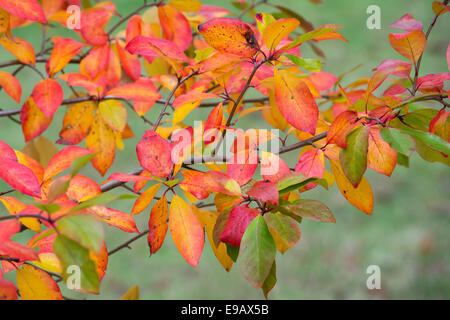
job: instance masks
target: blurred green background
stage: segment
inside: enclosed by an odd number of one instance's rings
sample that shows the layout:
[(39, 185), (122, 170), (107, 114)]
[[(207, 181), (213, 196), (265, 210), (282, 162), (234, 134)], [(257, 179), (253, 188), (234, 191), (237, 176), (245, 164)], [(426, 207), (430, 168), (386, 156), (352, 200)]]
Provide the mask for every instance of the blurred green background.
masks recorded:
[[(439, 163), (427, 163), (414, 153), (409, 169), (398, 166), (390, 179), (369, 170), (367, 176), (374, 190), (375, 206), (371, 217), (353, 208), (341, 195), (335, 185), (329, 192), (313, 189), (307, 197), (320, 199), (335, 213), (337, 224), (322, 224), (306, 220), (301, 224), (302, 237), (295, 247), (277, 258), (278, 283), (268, 297), (274, 299), (450, 299), (450, 201), (448, 195), (450, 189), (448, 168)], [(117, 299), (132, 286), (139, 285), (142, 299), (264, 299), (262, 293), (251, 286), (243, 279), (235, 265), (228, 274), (220, 266), (207, 243), (198, 267), (194, 269), (184, 261), (169, 236), (157, 255), (150, 257), (145, 237), (134, 243), (131, 250), (125, 249), (111, 257), (99, 296), (77, 294), (63, 288), (64, 294), (69, 297), (95, 299)], [(330, 22), (344, 26), (340, 31), (350, 42), (328, 40), (318, 45), (325, 53), (324, 70), (338, 75), (359, 64), (364, 65), (345, 80), (344, 84), (371, 75), (371, 69), (385, 59), (401, 57), (390, 46), (388, 41), (389, 25), (405, 13), (410, 13), (427, 27), (434, 17), (431, 7), (432, 0), (338, 0), (325, 0), (323, 5), (317, 6), (306, 0), (272, 0), (271, 2), (297, 11), (316, 26)], [(447, 15), (440, 18), (430, 37), (422, 63), (421, 74), (447, 72), (445, 59), (450, 23)], [(138, 166), (134, 147), (148, 127), (133, 113), (129, 111), (128, 120), (137, 137), (125, 141), (125, 150), (117, 152), (115, 162), (106, 175), (116, 172), (129, 172)], [(0, 139), (20, 150), (24, 145), (20, 126), (5, 118), (0, 118)], [(368, 290), (366, 286), (366, 267), (377, 264), (381, 269), (382, 290)], [(374, 4), (381, 6), (381, 30), (368, 30), (366, 26), (367, 7)], [(31, 70), (25, 69), (18, 76), (23, 86), (22, 104), (39, 79)], [(14, 35), (26, 39), (36, 46), (40, 45), (41, 33), (37, 26), (14, 30)], [(107, 246), (111, 249), (133, 236), (107, 226)], [(43, 134), (54, 142), (61, 128), (65, 107), (60, 107), (49, 129)], [(240, 127), (267, 127), (261, 117), (255, 114), (238, 123)], [(116, 0), (119, 12), (124, 15), (140, 5), (142, 1)], [(0, 107), (4, 109), (21, 107), (1, 91)], [(227, 0), (205, 0), (204, 3), (224, 6), (235, 12), (239, 12)], [(148, 222), (149, 209), (135, 218), (142, 231)], [(100, 182), (105, 180), (90, 166), (82, 172)], [(118, 203), (115, 208), (130, 212), (133, 202)], [(0, 61), (14, 59), (5, 49), (0, 49)], [(148, 114), (148, 119), (155, 119), (161, 107), (156, 105)], [(288, 164), (294, 166), (297, 154), (293, 152), (287, 155)], [(24, 232), (13, 239), (27, 241), (32, 232)], [(276, 12), (271, 6), (260, 6), (259, 12)], [(302, 47), (303, 57), (314, 57), (310, 49)], [(205, 119), (201, 113), (194, 113), (190, 119)], [(0, 181), (0, 191), (10, 189), (4, 182)], [(72, 31), (64, 31), (67, 36), (73, 36)], [(11, 273), (6, 276), (12, 280), (15, 276)], [(6, 215), (5, 209), (1, 207), (1, 215)], [(12, 72), (14, 68), (2, 69)]]

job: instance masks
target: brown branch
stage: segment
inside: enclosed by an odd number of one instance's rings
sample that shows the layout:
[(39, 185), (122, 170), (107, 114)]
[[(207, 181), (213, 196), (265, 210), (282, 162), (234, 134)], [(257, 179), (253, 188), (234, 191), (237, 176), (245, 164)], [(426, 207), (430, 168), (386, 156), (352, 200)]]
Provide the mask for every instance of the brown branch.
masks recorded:
[[(415, 95), (418, 89), (417, 86), (417, 82), (419, 77), (419, 73), (423, 55), (423, 51), (422, 53), (418, 60), (416, 65), (415, 66), (415, 74), (413, 82), (412, 95)], [(432, 30), (436, 23), (439, 16), (439, 14), (436, 14), (433, 20), (429, 26), (425, 35), (427, 40)], [(448, 4), (450, 0), (444, 0), (443, 3), (444, 5), (448, 5)]]
[(124, 248), (130, 248), (129, 245), (135, 241), (139, 239), (149, 233), (151, 231), (148, 229), (144, 230), (144, 231), (130, 239), (117, 247), (108, 252), (108, 254), (109, 256), (114, 254)]

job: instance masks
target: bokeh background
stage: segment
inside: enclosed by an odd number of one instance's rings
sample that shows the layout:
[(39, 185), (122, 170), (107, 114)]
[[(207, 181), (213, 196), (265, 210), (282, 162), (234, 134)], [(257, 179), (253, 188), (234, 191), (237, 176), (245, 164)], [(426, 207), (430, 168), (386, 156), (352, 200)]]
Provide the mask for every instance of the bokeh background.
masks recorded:
[[(449, 170), (444, 164), (424, 162), (416, 153), (411, 158), (410, 169), (398, 166), (390, 179), (368, 169), (367, 176), (374, 190), (375, 206), (373, 214), (368, 216), (351, 206), (341, 195), (335, 185), (329, 191), (313, 189), (308, 197), (320, 199), (335, 213), (337, 224), (323, 224), (305, 220), (301, 225), (302, 237), (295, 247), (277, 258), (278, 283), (268, 297), (272, 299), (450, 299), (450, 227)], [(150, 257), (145, 237), (134, 243), (131, 250), (125, 249), (111, 257), (99, 296), (86, 296), (62, 289), (67, 297), (94, 299), (117, 299), (132, 286), (139, 285), (142, 299), (264, 299), (262, 293), (251, 286), (243, 279), (235, 265), (228, 274), (220, 265), (206, 242), (198, 268), (193, 268), (184, 261), (169, 236), (158, 253)], [(319, 46), (326, 53), (323, 69), (338, 75), (362, 63), (362, 66), (344, 80), (344, 85), (360, 77), (370, 76), (372, 68), (387, 58), (402, 58), (390, 46), (388, 41), (389, 25), (405, 13), (410, 13), (427, 27), (434, 17), (431, 7), (432, 0), (338, 0), (324, 0), (324, 5), (318, 6), (306, 0), (272, 0), (271, 3), (284, 6), (298, 12), (315, 25), (334, 23), (345, 27), (340, 31), (349, 41), (324, 41)], [(445, 53), (449, 39), (450, 21), (448, 14), (440, 18), (430, 37), (422, 63), (421, 74), (447, 72)], [(117, 152), (115, 163), (108, 172), (129, 172), (138, 166), (134, 147), (148, 127), (133, 113), (129, 111), (128, 120), (137, 137), (125, 141), (125, 150)], [(20, 126), (5, 118), (0, 118), (0, 139), (21, 150), (24, 144)], [(366, 267), (377, 264), (381, 269), (382, 290), (368, 290), (366, 286)], [(366, 26), (367, 7), (374, 4), (381, 6), (381, 30), (368, 30)], [(41, 31), (35, 26), (14, 30), (14, 35), (26, 39), (36, 46), (40, 45)], [(25, 69), (18, 76), (24, 87), (22, 104), (39, 79), (33, 72)], [(107, 243), (109, 250), (133, 236), (107, 226)], [(43, 135), (56, 142), (66, 107), (61, 107), (48, 130)], [(260, 115), (253, 114), (239, 122), (240, 127), (267, 127)], [(119, 12), (126, 15), (142, 3), (138, 0), (116, 0)], [(0, 91), (0, 107), (4, 109), (21, 107)], [(224, 6), (235, 12), (239, 12), (230, 2), (223, 0), (204, 0), (204, 3)], [(148, 221), (149, 209), (136, 217), (139, 228), (144, 229)], [(102, 183), (103, 178), (89, 166), (82, 173)], [(115, 208), (130, 212), (133, 204), (131, 200), (117, 204)], [(5, 49), (0, 49), (0, 61), (14, 59)], [(287, 155), (287, 164), (295, 165), (297, 153), (293, 152)], [(13, 239), (26, 241), (32, 234), (27, 231), (18, 235)], [(154, 120), (161, 107), (157, 105), (147, 116)], [(265, 5), (259, 7), (259, 12), (276, 12), (272, 7)], [(302, 51), (304, 57), (316, 57), (306, 46)], [(204, 119), (204, 114), (194, 113), (189, 119)], [(0, 180), (0, 191), (10, 188)], [(7, 214), (4, 207), (0, 207), (1, 216)], [(8, 274), (7, 279), (14, 280), (13, 274)], [(73, 36), (72, 31), (65, 31), (67, 36)], [(12, 72), (15, 68), (3, 69)]]

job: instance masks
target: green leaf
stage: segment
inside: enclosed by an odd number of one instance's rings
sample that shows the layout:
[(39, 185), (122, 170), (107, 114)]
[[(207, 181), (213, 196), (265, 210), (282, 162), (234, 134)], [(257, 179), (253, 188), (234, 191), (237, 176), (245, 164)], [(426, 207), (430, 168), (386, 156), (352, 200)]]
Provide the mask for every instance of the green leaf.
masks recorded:
[(289, 58), (293, 63), (302, 68), (311, 71), (316, 72), (320, 72), (321, 70), (321, 63), (320, 59), (313, 59), (309, 58), (305, 59), (299, 57), (291, 54), (285, 54), (285, 56)]
[(343, 170), (346, 176), (355, 188), (359, 185), (360, 182), (367, 167), (368, 139), (369, 135), (369, 129), (363, 126), (356, 129), (349, 134), (347, 138), (347, 149), (341, 149), (339, 158)]
[(442, 152), (447, 155), (449, 155), (450, 153), (450, 143), (447, 142), (440, 137), (432, 133), (422, 131), (418, 130), (415, 130), (405, 126), (400, 129), (401, 130), (406, 133), (407, 133), (416, 139), (419, 140), (424, 143), (424, 144), (437, 151)]
[(138, 196), (129, 194), (126, 194), (118, 196), (114, 194), (110, 193), (103, 193), (99, 195), (86, 201), (82, 202), (70, 210), (69, 213), (74, 213), (88, 208), (97, 205), (105, 205), (112, 202), (119, 200), (135, 199), (139, 197)]
[(408, 156), (413, 152), (415, 148), (415, 144), (413, 139), (408, 135), (403, 133), (395, 128), (383, 128), (380, 130), (380, 134), (384, 141), (388, 143), (393, 149), (403, 154)]
[(268, 212), (264, 216), (265, 219), (271, 233), (275, 241), (277, 249), (283, 254), (290, 248), (294, 246), (300, 238), (301, 234), (297, 224), (295, 220), (290, 217), (285, 215)]
[(53, 203), (47, 204), (46, 204), (38, 202), (33, 202), (32, 205), (42, 210), (47, 212), (49, 214), (56, 212), (61, 209), (61, 206), (57, 204), (51, 204)]
[(277, 183), (280, 197), (281, 196), (290, 192), (298, 189), (308, 184), (309, 183), (313, 182), (320, 185), (326, 189), (328, 189), (328, 185), (325, 179), (314, 177), (309, 178), (298, 172), (294, 172), (279, 180)]
[(287, 48), (288, 50), (301, 44), (316, 37), (327, 33), (331, 31), (335, 30), (335, 28), (324, 28), (322, 29), (316, 29), (312, 31), (306, 33), (299, 36), (293, 41), (291, 42)]
[(103, 244), (104, 234), (103, 227), (100, 221), (89, 215), (81, 214), (79, 215), (73, 215), (61, 218), (57, 222), (57, 228), (60, 233), (71, 239), (75, 241), (84, 247), (92, 250), (97, 253), (101, 250)]
[(249, 283), (258, 288), (262, 288), (265, 281), (269, 274), (276, 256), (276, 248), (275, 243), (271, 235), (264, 219), (262, 215), (258, 215), (248, 226), (242, 238), (241, 243), (238, 260), (238, 262), (241, 272), (249, 282)]
[(397, 162), (398, 164), (403, 166), (409, 168), (409, 157), (401, 153), (397, 153)]
[(295, 216), (311, 220), (320, 222), (335, 223), (336, 221), (334, 216), (330, 209), (326, 205), (321, 202), (317, 200), (301, 199), (279, 207), (281, 213), (286, 214), (290, 216)]
[(264, 295), (267, 300), (268, 298), (268, 293), (272, 290), (275, 285), (277, 281), (276, 272), (276, 261), (274, 261), (271, 269), (269, 274), (266, 279), (262, 287), (262, 290)]
[(237, 261), (239, 253), (240, 248), (226, 243), (227, 253), (230, 258), (235, 262)]
[(71, 177), (73, 178), (86, 164), (90, 162), (92, 158), (94, 158), (97, 154), (97, 152), (93, 153), (91, 153), (77, 158), (72, 161), (71, 170), (70, 168)]
[(70, 281), (72, 275), (76, 276), (72, 266), (79, 267), (81, 272), (80, 277), (80, 287), (79, 291), (98, 294), (100, 281), (96, 269), (95, 263), (89, 258), (89, 250), (72, 240), (63, 235), (58, 235), (55, 239), (53, 246), (53, 250), (61, 262), (62, 270), (61, 274), (63, 279), (67, 284), (69, 279)]

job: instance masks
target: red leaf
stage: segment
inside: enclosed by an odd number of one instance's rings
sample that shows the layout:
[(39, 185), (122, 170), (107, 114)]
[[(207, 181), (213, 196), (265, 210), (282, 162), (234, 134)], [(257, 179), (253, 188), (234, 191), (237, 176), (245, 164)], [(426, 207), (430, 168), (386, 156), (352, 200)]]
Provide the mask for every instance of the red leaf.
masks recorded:
[(51, 122), (51, 119), (48, 119), (36, 105), (34, 101), (33, 97), (29, 97), (22, 107), (20, 115), (20, 119), (22, 124), (22, 128), (25, 140), (27, 142), (33, 139), (38, 136), (47, 129)]
[(122, 67), (129, 77), (136, 81), (141, 77), (141, 64), (138, 56), (133, 55), (126, 51), (123, 45), (118, 41), (116, 41), (117, 54), (121, 63)]
[(82, 13), (81, 20), (81, 33), (84, 39), (89, 43), (96, 46), (100, 46), (106, 44), (108, 40), (108, 36), (104, 30), (105, 26), (112, 17), (112, 12), (103, 8), (91, 8), (86, 10)]
[(258, 166), (258, 157), (257, 152), (251, 149), (246, 149), (248, 150), (243, 150), (236, 153), (233, 156), (230, 160), (227, 167), (227, 175), (237, 181), (239, 185), (243, 185), (247, 183), (253, 176)]
[(189, 22), (180, 10), (168, 5), (163, 5), (158, 7), (158, 14), (160, 22), (164, 35), (165, 39), (172, 41), (181, 51), (185, 51), (191, 43), (192, 39), (192, 33), (191, 28)]
[(16, 258), (21, 261), (31, 261), (40, 260), (37, 252), (32, 249), (15, 242), (9, 240), (5, 240), (0, 243), (0, 255), (9, 257)]
[(167, 177), (171, 172), (174, 165), (171, 158), (171, 146), (169, 142), (164, 139), (158, 134), (153, 131), (148, 130), (136, 147), (138, 159), (141, 165), (154, 176), (161, 178)]
[(32, 170), (23, 165), (11, 160), (3, 159), (0, 163), (0, 178), (10, 185), (14, 189), (27, 195), (40, 198), (41, 196), (41, 190), (39, 182)]
[(184, 52), (179, 49), (174, 43), (168, 40), (154, 37), (137, 36), (128, 43), (125, 49), (134, 54), (138, 54), (147, 57), (152, 57), (165, 56), (172, 59), (184, 61), (188, 60)]
[(257, 217), (260, 213), (258, 210), (249, 208), (248, 206), (239, 206), (232, 209), (225, 227), (223, 231), (220, 236), (221, 241), (228, 243), (234, 246), (239, 247), (241, 242), (242, 237), (247, 227), (255, 217)]
[(15, 234), (19, 232), (21, 228), (20, 224), (17, 220), (13, 219), (12, 220), (8, 220), (6, 221), (0, 222), (0, 241), (3, 241), (8, 240)]
[(40, 109), (47, 118), (47, 119), (51, 119), (53, 115), (62, 103), (64, 95), (62, 88), (56, 80), (52, 79), (46, 79), (39, 82), (34, 88), (32, 95), (37, 107)]
[(47, 166), (44, 176), (44, 181), (56, 175), (64, 170), (68, 168), (72, 165), (72, 161), (80, 157), (91, 153), (90, 151), (84, 148), (76, 146), (69, 146), (64, 148), (52, 157)]
[[(299, 172), (303, 174), (308, 177), (314, 177), (323, 178), (324, 173), (325, 169), (325, 161), (324, 154), (322, 150), (317, 148), (312, 148), (303, 153), (300, 158), (295, 168), (295, 172)], [(311, 183), (307, 185), (305, 187), (306, 190), (312, 189), (317, 184)]]
[(410, 31), (414, 31), (418, 30), (422, 31), (423, 27), (423, 26), (422, 22), (415, 20), (413, 16), (409, 14), (406, 14), (403, 16), (388, 27), (403, 29), (401, 30)]
[(254, 197), (262, 201), (271, 203), (272, 204), (278, 204), (278, 200), (279, 196), (278, 188), (276, 183), (265, 181), (260, 181), (255, 183), (252, 187), (247, 193), (247, 195)]
[(0, 3), (0, 7), (12, 14), (12, 15), (29, 20), (36, 21), (40, 22), (45, 24), (47, 21), (43, 10), (41, 6), (37, 0), (2, 0)]
[(114, 88), (106, 93), (107, 96), (112, 96), (134, 101), (153, 102), (161, 98), (160, 94), (157, 90), (150, 78), (140, 78), (139, 80), (133, 83), (128, 84), (124, 85)]

